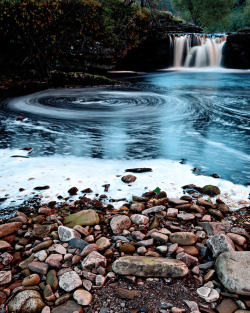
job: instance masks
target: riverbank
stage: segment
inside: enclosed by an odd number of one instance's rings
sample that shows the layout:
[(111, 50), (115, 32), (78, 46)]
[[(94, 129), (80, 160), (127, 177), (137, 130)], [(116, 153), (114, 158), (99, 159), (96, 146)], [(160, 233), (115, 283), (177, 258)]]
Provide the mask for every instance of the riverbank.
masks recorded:
[[(127, 200), (106, 203), (110, 190), (114, 189), (114, 182), (107, 179), (108, 168), (106, 163), (100, 170), (102, 176), (106, 172), (106, 184), (100, 181), (100, 194), (90, 188), (84, 177), (77, 187), (71, 177), (64, 177), (70, 187), (64, 190), (67, 197), (58, 196), (57, 200), (53, 201), (44, 193), (52, 188), (47, 185), (36, 185), (37, 176), (30, 177), (30, 182), (35, 186), (33, 194), (29, 192), (29, 200), (19, 207), (16, 217), (0, 222), (0, 247), (1, 251), (0, 266), (0, 302), (3, 313), (7, 305), (8, 312), (27, 312), (29, 304), (29, 312), (108, 312), (146, 312), (150, 313), (183, 312), (218, 312), (222, 313), (239, 312), (250, 307), (249, 299), (250, 293), (246, 285), (249, 280), (249, 266), (247, 262), (249, 255), (249, 212), (247, 201), (241, 210), (233, 211), (222, 201), (223, 195), (221, 190), (216, 186), (201, 188), (190, 184), (182, 189), (186, 193), (176, 198), (170, 183), (165, 183), (163, 188), (159, 178), (153, 190), (149, 181), (158, 168), (132, 168), (120, 171), (118, 177), (113, 178), (127, 189)], [(138, 194), (138, 182), (145, 187), (143, 193)], [(47, 183), (51, 182), (55, 174), (47, 175)], [(228, 258), (237, 258), (237, 264), (228, 262)], [(19, 189), (20, 194), (29, 191)], [(31, 168), (29, 174), (35, 174)]]
[(49, 88), (72, 88), (81, 87), (81, 88), (93, 86), (98, 86), (115, 85), (119, 83), (118, 81), (99, 75), (80, 72), (70, 72), (54, 71), (50, 73), (50, 78), (39, 78), (22, 79), (21, 77), (13, 78), (0, 78), (0, 98), (4, 99), (33, 93), (45, 90)]

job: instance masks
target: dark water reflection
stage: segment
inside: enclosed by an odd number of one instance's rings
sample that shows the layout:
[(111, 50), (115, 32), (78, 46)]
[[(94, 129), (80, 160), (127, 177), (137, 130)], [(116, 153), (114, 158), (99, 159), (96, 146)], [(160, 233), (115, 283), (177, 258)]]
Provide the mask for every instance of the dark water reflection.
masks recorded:
[[(184, 158), (195, 166), (201, 168), (207, 174), (218, 173), (224, 178), (243, 184), (250, 181), (250, 148), (249, 73), (175, 72), (147, 74), (136, 81), (132, 87), (117, 87), (84, 89), (50, 90), (35, 94), (6, 101), (1, 107), (0, 148), (21, 148), (29, 145), (34, 148), (33, 156), (46, 156), (55, 154), (81, 156), (96, 158), (115, 159), (153, 159), (164, 158), (178, 160)], [(17, 115), (22, 115), (29, 118), (23, 122), (16, 122)]]

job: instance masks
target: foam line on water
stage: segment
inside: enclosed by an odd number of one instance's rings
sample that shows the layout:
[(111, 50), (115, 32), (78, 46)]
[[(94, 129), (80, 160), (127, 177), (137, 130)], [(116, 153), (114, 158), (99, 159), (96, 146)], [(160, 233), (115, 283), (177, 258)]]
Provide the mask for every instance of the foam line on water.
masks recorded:
[[(236, 185), (231, 182), (201, 175), (197, 176), (192, 173), (190, 165), (182, 165), (175, 161), (159, 159), (155, 160), (104, 160), (88, 158), (68, 156), (37, 157), (23, 158), (12, 158), (11, 156), (20, 152), (20, 150), (5, 149), (0, 151), (0, 157), (2, 161), (0, 167), (0, 199), (9, 193), (8, 199), (2, 203), (1, 208), (6, 208), (11, 205), (20, 203), (34, 195), (32, 194), (34, 187), (40, 186), (49, 185), (50, 189), (38, 193), (43, 196), (43, 202), (57, 200), (57, 196), (67, 197), (69, 188), (76, 186), (79, 190), (79, 194), (76, 198), (81, 195), (80, 191), (86, 188), (91, 188), (93, 191), (92, 198), (96, 193), (103, 194), (105, 189), (101, 186), (105, 184), (110, 184), (109, 192), (106, 193), (109, 199), (118, 199), (125, 198), (130, 201), (133, 195), (140, 196), (146, 191), (152, 190), (158, 187), (166, 191), (169, 197), (181, 197), (183, 194), (182, 186), (188, 184), (195, 184), (202, 187), (208, 184), (218, 185), (221, 190), (221, 198), (230, 206), (236, 209), (240, 207), (239, 201), (245, 201), (249, 203), (248, 198), (250, 187), (246, 187), (241, 185)], [(151, 167), (154, 172), (136, 174), (137, 180), (129, 186), (121, 181), (121, 176), (125, 174), (125, 169), (134, 167)], [(120, 208), (124, 201), (115, 203), (116, 208)], [(23, 188), (26, 190), (19, 193), (19, 188)]]

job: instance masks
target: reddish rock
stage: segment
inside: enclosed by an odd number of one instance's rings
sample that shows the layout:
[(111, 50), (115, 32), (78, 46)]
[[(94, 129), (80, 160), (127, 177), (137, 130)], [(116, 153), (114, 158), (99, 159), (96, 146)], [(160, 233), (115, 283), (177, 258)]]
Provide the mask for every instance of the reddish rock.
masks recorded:
[(122, 177), (122, 181), (125, 183), (130, 183), (134, 182), (137, 178), (137, 177), (131, 174), (127, 175), (126, 175)]
[(43, 262), (32, 262), (28, 264), (28, 268), (32, 271), (39, 274), (47, 274), (49, 266), (47, 266), (49, 265)]
[(8, 223), (0, 225), (0, 238), (15, 233), (22, 227), (22, 223), (20, 222), (11, 222), (13, 223)]

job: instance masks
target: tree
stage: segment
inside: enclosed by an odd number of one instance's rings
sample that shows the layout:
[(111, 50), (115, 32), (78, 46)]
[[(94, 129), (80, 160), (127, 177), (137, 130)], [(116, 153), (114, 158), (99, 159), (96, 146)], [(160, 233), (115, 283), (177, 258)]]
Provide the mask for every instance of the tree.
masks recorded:
[(185, 18), (189, 17), (194, 23), (202, 25), (204, 27), (210, 27), (216, 24), (222, 20), (231, 13), (234, 4), (234, 0), (201, 0), (203, 1), (197, 0), (172, 0), (174, 8)]

